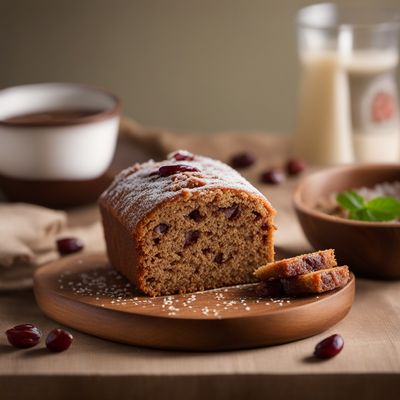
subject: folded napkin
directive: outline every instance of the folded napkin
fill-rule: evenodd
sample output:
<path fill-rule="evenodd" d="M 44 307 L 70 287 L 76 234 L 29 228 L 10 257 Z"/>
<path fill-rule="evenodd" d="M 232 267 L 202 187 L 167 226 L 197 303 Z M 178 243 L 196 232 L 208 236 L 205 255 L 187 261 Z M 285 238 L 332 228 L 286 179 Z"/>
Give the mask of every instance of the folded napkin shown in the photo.
<path fill-rule="evenodd" d="M 2 203 L 0 209 L 0 289 L 29 286 L 31 283 L 32 268 L 47 262 L 55 258 L 54 238 L 66 227 L 66 215 L 64 212 L 51 210 L 38 206 L 23 204 L 14 204 Z"/>
<path fill-rule="evenodd" d="M 85 243 L 85 251 L 99 251 L 104 250 L 104 243 L 100 221 L 81 226 L 68 226 L 67 222 L 68 218 L 67 213 L 29 204 L 17 203 L 12 204 L 6 203 L 0 203 L 0 290 L 20 289 L 32 286 L 32 275 L 35 268 L 59 257 L 56 247 L 56 238 L 71 236 L 78 237 Z"/>

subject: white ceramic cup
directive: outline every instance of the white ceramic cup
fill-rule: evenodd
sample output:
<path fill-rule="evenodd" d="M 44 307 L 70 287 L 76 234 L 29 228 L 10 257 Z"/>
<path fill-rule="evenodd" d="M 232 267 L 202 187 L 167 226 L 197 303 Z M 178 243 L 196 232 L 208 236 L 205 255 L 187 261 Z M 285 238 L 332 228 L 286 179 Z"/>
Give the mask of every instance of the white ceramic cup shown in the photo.
<path fill-rule="evenodd" d="M 116 145 L 120 110 L 120 102 L 118 98 L 106 92 L 85 85 L 66 83 L 43 83 L 18 86 L 0 90 L 0 174 L 10 178 L 38 180 L 87 180 L 97 178 L 105 172 L 111 163 L 115 150 Z M 68 121 L 62 124 L 19 124 L 7 121 L 7 119 L 21 115 L 41 112 L 79 110 L 93 110 L 93 114 L 76 120 Z"/>

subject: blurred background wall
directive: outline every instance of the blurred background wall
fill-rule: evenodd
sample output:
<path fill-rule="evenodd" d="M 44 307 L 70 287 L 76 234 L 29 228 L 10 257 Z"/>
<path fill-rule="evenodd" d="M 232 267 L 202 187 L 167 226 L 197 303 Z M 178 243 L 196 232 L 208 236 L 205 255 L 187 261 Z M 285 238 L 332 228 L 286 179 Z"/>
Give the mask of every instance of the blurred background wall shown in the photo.
<path fill-rule="evenodd" d="M 72 81 L 90 83 L 113 91 L 123 99 L 125 113 L 146 125 L 159 126 L 182 131 L 211 131 L 233 129 L 266 130 L 276 132 L 291 132 L 294 124 L 297 86 L 299 73 L 296 51 L 294 20 L 296 11 L 302 6 L 316 2 L 304 0 L 0 0 L 0 86 L 46 81 Z M 364 0 L 361 4 L 400 8 L 400 0 Z M 352 0 L 342 0 L 335 3 L 352 3 Z"/>

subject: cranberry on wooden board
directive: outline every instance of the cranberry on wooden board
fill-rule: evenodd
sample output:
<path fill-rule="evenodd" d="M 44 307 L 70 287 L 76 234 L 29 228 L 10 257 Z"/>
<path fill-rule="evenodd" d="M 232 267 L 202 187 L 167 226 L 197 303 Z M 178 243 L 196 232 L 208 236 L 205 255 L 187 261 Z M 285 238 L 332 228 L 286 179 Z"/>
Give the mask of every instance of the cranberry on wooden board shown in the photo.
<path fill-rule="evenodd" d="M 342 349 L 344 345 L 344 341 L 341 335 L 335 334 L 328 337 L 317 344 L 314 351 L 314 356 L 318 358 L 325 359 L 331 358 L 337 355 Z"/>
<path fill-rule="evenodd" d="M 169 165 L 161 166 L 158 171 L 159 175 L 164 177 L 176 174 L 182 172 L 200 172 L 198 171 L 200 170 L 195 167 L 190 166 L 182 164 L 178 164 L 174 165 Z"/>
<path fill-rule="evenodd" d="M 284 175 L 280 170 L 276 169 L 265 170 L 261 175 L 260 178 L 263 183 L 272 184 L 279 184 L 283 182 L 284 180 Z"/>
<path fill-rule="evenodd" d="M 64 238 L 57 240 L 56 245 L 57 243 L 57 248 L 60 255 L 66 255 L 78 252 L 82 250 L 84 246 L 82 241 L 78 238 L 68 237 L 69 238 Z"/>
<path fill-rule="evenodd" d="M 72 344 L 73 338 L 72 334 L 62 329 L 57 328 L 51 331 L 48 335 L 46 339 L 46 347 L 52 352 L 59 352 L 67 350 L 70 346 Z"/>
<path fill-rule="evenodd" d="M 31 324 L 24 324 L 22 325 L 18 325 L 6 331 L 7 338 L 10 344 L 18 348 L 29 348 L 34 346 L 38 344 L 41 338 L 41 333 L 38 328 Z"/>
<path fill-rule="evenodd" d="M 297 175 L 301 173 L 305 168 L 305 164 L 303 160 L 292 158 L 294 159 L 289 159 L 286 164 L 286 170 L 289 175 Z"/>
<path fill-rule="evenodd" d="M 251 166 L 256 161 L 256 157 L 252 154 L 247 152 L 243 152 L 235 155 L 231 158 L 230 163 L 231 166 L 238 169 L 243 168 L 245 168 Z"/>

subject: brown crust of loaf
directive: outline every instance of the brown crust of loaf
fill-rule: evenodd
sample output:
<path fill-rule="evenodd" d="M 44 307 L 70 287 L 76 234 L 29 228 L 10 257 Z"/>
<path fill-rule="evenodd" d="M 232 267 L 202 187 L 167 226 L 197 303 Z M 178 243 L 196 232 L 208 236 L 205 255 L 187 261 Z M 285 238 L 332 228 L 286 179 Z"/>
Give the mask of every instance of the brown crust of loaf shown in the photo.
<path fill-rule="evenodd" d="M 262 280 L 285 278 L 293 277 L 311 272 L 334 267 L 337 265 L 335 254 L 333 249 L 328 249 L 298 256 L 273 262 L 258 268 L 255 272 L 256 277 Z"/>
<path fill-rule="evenodd" d="M 348 266 L 341 266 L 317 271 L 291 278 L 281 280 L 284 292 L 288 295 L 293 296 L 305 294 L 321 293 L 340 288 L 346 285 L 349 280 L 349 271 Z"/>
<path fill-rule="evenodd" d="M 141 257 L 140 252 L 136 238 L 136 234 L 128 231 L 124 225 L 120 223 L 112 208 L 103 205 L 100 209 L 105 235 L 107 254 L 110 261 L 111 265 L 125 276 L 138 287 L 141 285 L 139 279 L 141 275 L 140 268 L 141 263 L 140 262 Z M 130 268 L 124 268 L 122 267 L 129 264 Z"/>

